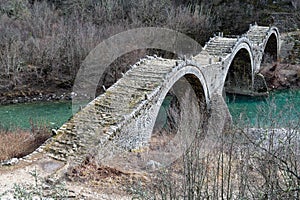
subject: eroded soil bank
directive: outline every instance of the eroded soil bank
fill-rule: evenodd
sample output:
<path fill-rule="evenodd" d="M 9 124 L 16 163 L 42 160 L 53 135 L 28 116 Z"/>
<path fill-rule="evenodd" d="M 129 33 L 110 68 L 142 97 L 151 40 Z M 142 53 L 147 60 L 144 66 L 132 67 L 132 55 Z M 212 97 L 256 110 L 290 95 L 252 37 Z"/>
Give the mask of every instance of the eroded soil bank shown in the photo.
<path fill-rule="evenodd" d="M 266 80 L 269 89 L 272 90 L 293 89 L 299 89 L 300 87 L 300 65 L 298 64 L 285 64 L 275 63 L 267 66 L 263 68 L 261 72 L 264 76 Z"/>

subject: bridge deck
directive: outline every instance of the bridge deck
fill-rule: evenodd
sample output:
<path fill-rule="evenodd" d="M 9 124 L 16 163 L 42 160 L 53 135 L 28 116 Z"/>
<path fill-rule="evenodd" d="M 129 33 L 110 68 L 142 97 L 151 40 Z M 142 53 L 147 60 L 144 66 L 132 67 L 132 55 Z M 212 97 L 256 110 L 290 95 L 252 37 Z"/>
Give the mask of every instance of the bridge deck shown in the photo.
<path fill-rule="evenodd" d="M 68 158 L 74 161 L 80 162 L 82 159 L 83 152 L 88 153 L 88 149 L 105 143 L 110 140 L 116 135 L 118 131 L 127 120 L 138 112 L 142 105 L 147 103 L 162 84 L 168 78 L 167 75 L 178 67 L 176 60 L 172 60 L 157 58 L 150 58 L 148 59 L 144 59 L 135 65 L 118 81 L 105 92 L 105 94 L 99 96 L 78 113 L 68 122 L 58 130 L 58 135 L 54 139 L 47 149 L 50 156 L 56 159 L 64 161 Z"/>

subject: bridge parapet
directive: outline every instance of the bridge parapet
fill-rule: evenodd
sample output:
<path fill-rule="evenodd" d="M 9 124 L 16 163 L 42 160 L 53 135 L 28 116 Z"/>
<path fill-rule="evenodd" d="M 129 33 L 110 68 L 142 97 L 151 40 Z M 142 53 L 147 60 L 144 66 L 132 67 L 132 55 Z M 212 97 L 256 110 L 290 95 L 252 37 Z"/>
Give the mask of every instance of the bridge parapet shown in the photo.
<path fill-rule="evenodd" d="M 280 34 L 278 28 L 273 26 L 259 26 L 257 24 L 253 25 L 250 25 L 250 26 L 249 30 L 245 33 L 245 35 L 252 43 L 254 54 L 254 70 L 257 74 L 259 71 L 263 61 L 263 57 L 267 55 L 265 54 L 271 53 L 273 57 L 272 59 L 273 61 L 277 61 L 279 59 L 280 55 L 279 56 L 280 48 Z M 268 45 L 269 43 L 270 38 L 273 34 L 273 41 L 271 41 L 272 45 Z"/>
<path fill-rule="evenodd" d="M 225 57 L 231 53 L 232 53 L 232 49 L 237 41 L 237 38 L 229 38 L 218 36 L 211 38 L 208 43 L 204 46 L 203 50 L 207 52 L 208 52 L 209 55 L 216 57 L 221 57 L 221 58 Z"/>

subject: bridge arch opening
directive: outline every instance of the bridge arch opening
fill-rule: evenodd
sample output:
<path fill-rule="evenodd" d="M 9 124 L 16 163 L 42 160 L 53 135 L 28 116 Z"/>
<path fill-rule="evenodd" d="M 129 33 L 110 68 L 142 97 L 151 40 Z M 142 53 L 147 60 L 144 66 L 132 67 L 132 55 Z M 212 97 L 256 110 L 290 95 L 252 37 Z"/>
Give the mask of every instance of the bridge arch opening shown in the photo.
<path fill-rule="evenodd" d="M 149 143 L 149 147 L 152 152 L 159 151 L 174 153 L 183 148 L 190 145 L 198 134 L 202 131 L 207 117 L 206 107 L 207 109 L 205 94 L 203 87 L 198 77 L 192 74 L 187 74 L 177 80 L 165 96 L 156 119 Z M 154 158 L 154 160 L 159 160 L 163 158 Z M 170 156 L 171 158 L 176 155 Z"/>
<path fill-rule="evenodd" d="M 266 63 L 269 63 L 276 62 L 278 57 L 278 41 L 277 37 L 275 33 L 272 33 L 269 37 L 267 42 L 265 46 L 265 48 L 263 54 L 262 65 Z"/>
<path fill-rule="evenodd" d="M 244 95 L 249 93 L 252 89 L 253 78 L 252 73 L 252 64 L 250 55 L 248 50 L 244 48 L 241 48 L 235 55 L 229 67 L 225 81 L 224 87 L 226 93 L 236 94 L 240 94 Z"/>

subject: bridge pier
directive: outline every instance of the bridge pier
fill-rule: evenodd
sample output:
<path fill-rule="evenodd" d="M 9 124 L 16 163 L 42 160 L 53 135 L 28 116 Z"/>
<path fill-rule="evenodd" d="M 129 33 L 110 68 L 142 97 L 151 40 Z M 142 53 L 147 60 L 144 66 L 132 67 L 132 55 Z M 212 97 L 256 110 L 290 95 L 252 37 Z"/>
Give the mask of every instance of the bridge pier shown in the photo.
<path fill-rule="evenodd" d="M 263 75 L 259 73 L 255 73 L 254 76 L 253 89 L 255 93 L 253 94 L 256 96 L 268 96 L 269 93 L 268 90 L 267 84 L 265 79 Z"/>
<path fill-rule="evenodd" d="M 220 133 L 224 133 L 229 129 L 232 124 L 232 117 L 229 111 L 228 107 L 222 94 L 213 93 L 211 97 L 211 103 L 210 116 L 208 120 L 207 137 L 209 137 L 213 135 L 219 135 Z"/>

